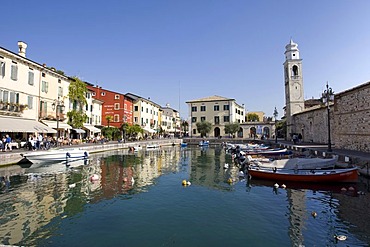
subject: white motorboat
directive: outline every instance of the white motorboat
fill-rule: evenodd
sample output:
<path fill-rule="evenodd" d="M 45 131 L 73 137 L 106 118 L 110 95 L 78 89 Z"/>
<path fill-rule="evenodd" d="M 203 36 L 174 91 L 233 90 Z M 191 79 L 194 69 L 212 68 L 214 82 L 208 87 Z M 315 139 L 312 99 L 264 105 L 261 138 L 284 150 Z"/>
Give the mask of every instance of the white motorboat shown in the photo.
<path fill-rule="evenodd" d="M 42 163 L 61 162 L 63 161 L 68 162 L 80 159 L 87 159 L 89 156 L 89 152 L 85 150 L 77 148 L 66 148 L 64 149 L 55 149 L 44 151 L 40 151 L 30 152 L 22 154 L 21 155 L 28 160 L 33 163 Z"/>
<path fill-rule="evenodd" d="M 156 150 L 160 148 L 161 147 L 157 144 L 150 144 L 146 146 L 146 150 Z"/>
<path fill-rule="evenodd" d="M 338 159 L 338 156 L 333 156 L 335 157 L 329 159 L 323 158 L 296 158 L 284 159 L 280 159 L 269 161 L 265 159 L 254 159 L 249 155 L 247 155 L 247 159 L 249 163 L 253 166 L 253 165 L 257 166 L 261 168 L 267 168 L 290 169 L 312 169 L 331 168 L 335 167 L 336 164 Z"/>

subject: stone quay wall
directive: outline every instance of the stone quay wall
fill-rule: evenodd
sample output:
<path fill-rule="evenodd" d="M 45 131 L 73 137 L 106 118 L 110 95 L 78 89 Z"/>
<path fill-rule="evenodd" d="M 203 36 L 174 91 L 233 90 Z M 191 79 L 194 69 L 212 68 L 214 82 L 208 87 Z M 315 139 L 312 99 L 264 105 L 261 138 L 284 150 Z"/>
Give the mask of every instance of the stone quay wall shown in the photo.
<path fill-rule="evenodd" d="M 366 152 L 370 152 L 370 82 L 369 82 L 343 92 L 335 96 L 335 106 L 334 110 L 335 116 L 334 127 L 335 133 L 334 140 L 336 144 L 336 147 L 343 149 L 356 150 Z"/>
<path fill-rule="evenodd" d="M 365 152 L 370 152 L 370 82 L 351 89 L 337 94 L 336 93 L 334 101 L 330 106 L 331 141 L 334 148 L 353 150 Z M 315 106 L 293 116 L 294 128 L 294 132 L 302 134 L 304 142 L 324 143 L 328 143 L 328 119 L 327 108 L 324 106 Z"/>

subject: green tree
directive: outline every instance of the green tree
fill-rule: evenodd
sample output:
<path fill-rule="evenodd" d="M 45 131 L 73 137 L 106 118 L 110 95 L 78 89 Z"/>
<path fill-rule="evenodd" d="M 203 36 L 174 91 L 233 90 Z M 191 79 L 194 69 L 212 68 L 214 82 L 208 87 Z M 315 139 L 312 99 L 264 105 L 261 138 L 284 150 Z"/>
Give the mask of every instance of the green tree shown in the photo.
<path fill-rule="evenodd" d="M 183 131 L 185 134 L 188 129 L 189 124 L 188 123 L 186 120 L 182 120 L 181 125 Z"/>
<path fill-rule="evenodd" d="M 236 122 L 237 123 L 226 124 L 225 127 L 225 134 L 231 134 L 234 138 L 234 134 L 240 129 L 240 124 Z"/>
<path fill-rule="evenodd" d="M 142 135 L 144 132 L 144 131 L 141 127 L 140 125 L 136 124 L 134 125 L 129 125 L 127 129 L 126 130 L 126 135 L 127 135 L 131 138 L 136 138 L 140 132 Z"/>
<path fill-rule="evenodd" d="M 69 88 L 69 93 L 68 95 L 69 99 L 73 106 L 72 110 L 67 113 L 68 119 L 68 124 L 72 125 L 75 128 L 79 128 L 83 127 L 83 123 L 85 123 L 87 118 L 87 116 L 84 112 L 84 107 L 87 103 L 85 96 L 87 91 L 86 84 L 76 77 L 73 77 L 70 83 Z"/>
<path fill-rule="evenodd" d="M 201 135 L 201 137 L 206 137 L 209 132 L 211 131 L 212 125 L 211 123 L 206 121 L 201 121 L 203 122 L 197 122 L 196 125 L 198 131 Z"/>
<path fill-rule="evenodd" d="M 118 128 L 114 127 L 103 127 L 102 129 L 102 133 L 104 136 L 106 138 L 110 140 L 118 140 L 121 136 L 121 132 Z"/>
<path fill-rule="evenodd" d="M 277 135 L 279 138 L 283 138 L 287 137 L 287 132 L 286 119 L 278 121 L 277 122 L 276 126 L 277 130 Z"/>
<path fill-rule="evenodd" d="M 260 121 L 259 116 L 257 114 L 253 113 L 248 113 L 246 117 L 247 122 L 256 121 Z"/>
<path fill-rule="evenodd" d="M 105 118 L 107 122 L 107 126 L 110 127 L 110 122 L 113 120 L 113 116 L 109 115 L 108 114 Z"/>

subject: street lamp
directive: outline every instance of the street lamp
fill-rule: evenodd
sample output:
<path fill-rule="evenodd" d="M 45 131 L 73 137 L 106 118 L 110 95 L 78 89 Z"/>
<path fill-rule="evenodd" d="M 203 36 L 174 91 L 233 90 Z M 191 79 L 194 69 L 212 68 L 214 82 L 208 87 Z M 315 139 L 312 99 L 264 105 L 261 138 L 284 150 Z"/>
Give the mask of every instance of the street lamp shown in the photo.
<path fill-rule="evenodd" d="M 326 85 L 326 89 L 322 94 L 322 100 L 325 105 L 326 103 L 327 111 L 327 118 L 328 124 L 327 122 L 328 128 L 328 152 L 332 152 L 331 143 L 331 139 L 330 116 L 330 101 L 333 101 L 334 99 L 334 92 L 330 86 L 329 88 L 328 81 Z"/>
<path fill-rule="evenodd" d="M 65 108 L 63 100 L 62 99 L 61 101 L 59 96 L 58 99 L 53 101 L 52 106 L 53 110 L 56 110 L 57 126 L 57 145 L 59 141 L 59 127 L 60 113 L 64 111 Z"/>
<path fill-rule="evenodd" d="M 275 143 L 277 143 L 277 122 L 278 112 L 276 108 L 277 107 L 275 107 L 273 115 L 274 115 L 275 123 Z"/>

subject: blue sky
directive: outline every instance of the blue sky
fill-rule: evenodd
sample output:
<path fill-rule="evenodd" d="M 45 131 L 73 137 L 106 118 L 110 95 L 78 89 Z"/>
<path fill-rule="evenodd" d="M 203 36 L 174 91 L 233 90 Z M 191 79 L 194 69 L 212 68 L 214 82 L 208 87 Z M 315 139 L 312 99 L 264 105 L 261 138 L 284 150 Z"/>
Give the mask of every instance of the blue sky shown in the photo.
<path fill-rule="evenodd" d="M 171 107 L 179 110 L 183 119 L 189 117 L 186 101 L 215 95 L 236 99 L 239 104 L 245 104 L 247 111 L 264 111 L 266 116 L 272 116 L 275 106 L 281 118 L 285 104 L 283 68 L 285 46 L 291 38 L 297 43 L 303 63 L 304 93 L 306 98 L 319 97 L 327 81 L 336 93 L 370 81 L 370 0 L 289 1 L 285 0 L 238 1 L 234 0 L 192 0 L 144 1 L 129 0 L 84 1 L 68 0 L 58 1 L 24 1 L 3 1 L 2 6 L 2 28 L 0 46 L 17 53 L 17 41 L 22 40 L 28 44 L 26 56 L 30 59 L 64 71 L 67 75 L 74 76 L 107 89 L 124 93 L 130 92 L 152 100 L 161 105 L 169 103 Z"/>

